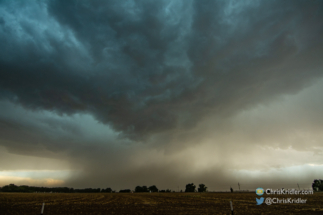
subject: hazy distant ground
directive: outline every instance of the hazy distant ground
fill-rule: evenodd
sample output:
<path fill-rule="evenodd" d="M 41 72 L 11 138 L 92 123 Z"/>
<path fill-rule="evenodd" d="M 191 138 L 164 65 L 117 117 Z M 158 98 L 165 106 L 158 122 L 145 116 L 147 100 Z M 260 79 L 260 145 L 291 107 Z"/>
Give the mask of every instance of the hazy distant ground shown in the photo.
<path fill-rule="evenodd" d="M 59 194 L 41 193 L 35 194 L 13 193 L 0 193 L 0 210 L 1 214 L 22 214 L 31 215 L 40 214 L 43 201 L 45 204 L 44 215 L 71 214 L 145 214 L 231 214 L 229 202 L 232 200 L 235 214 L 323 214 L 323 193 L 316 193 L 313 195 L 286 195 L 274 196 L 281 198 L 298 198 L 307 199 L 307 204 L 285 204 L 267 205 L 264 203 L 261 205 L 256 205 L 255 197 L 259 197 L 254 193 L 173 193 L 140 193 L 84 194 Z M 264 197 L 269 197 L 265 194 Z"/>

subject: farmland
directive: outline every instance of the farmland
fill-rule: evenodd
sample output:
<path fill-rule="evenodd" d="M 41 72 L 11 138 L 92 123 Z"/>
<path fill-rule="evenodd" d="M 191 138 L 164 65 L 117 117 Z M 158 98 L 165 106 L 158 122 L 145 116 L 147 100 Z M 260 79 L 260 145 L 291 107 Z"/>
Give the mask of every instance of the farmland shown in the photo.
<path fill-rule="evenodd" d="M 230 200 L 233 204 L 235 214 L 323 214 L 323 193 L 316 193 L 313 195 L 272 195 L 269 197 L 290 198 L 298 198 L 307 199 L 306 204 L 283 204 L 267 205 L 264 203 L 261 205 L 256 205 L 255 197 L 259 197 L 254 193 L 103 193 L 84 194 L 76 193 L 0 193 L 0 214 L 18 214 L 31 215 L 40 214 L 42 203 L 45 203 L 44 215 L 71 214 L 141 214 L 231 214 L 230 209 Z M 270 196 L 264 195 L 265 198 Z"/>

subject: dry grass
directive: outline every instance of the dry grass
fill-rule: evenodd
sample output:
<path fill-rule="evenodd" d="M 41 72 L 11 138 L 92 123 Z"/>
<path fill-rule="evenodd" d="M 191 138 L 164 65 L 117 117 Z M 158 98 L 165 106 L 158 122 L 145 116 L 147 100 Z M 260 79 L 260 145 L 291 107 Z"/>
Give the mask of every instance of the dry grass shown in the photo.
<path fill-rule="evenodd" d="M 303 196 L 299 195 L 276 195 L 276 197 L 283 198 L 298 198 L 307 199 L 307 204 L 287 204 L 267 205 L 263 204 L 258 206 L 255 200 L 258 196 L 254 193 L 171 193 L 137 193 L 87 194 L 65 194 L 35 193 L 31 194 L 17 193 L 0 193 L 0 214 L 18 214 L 31 215 L 40 214 L 42 203 L 45 202 L 45 206 L 44 215 L 73 214 L 174 214 L 230 214 L 230 202 L 232 199 L 235 212 L 235 214 L 323 214 L 323 193 L 316 193 L 312 195 Z"/>

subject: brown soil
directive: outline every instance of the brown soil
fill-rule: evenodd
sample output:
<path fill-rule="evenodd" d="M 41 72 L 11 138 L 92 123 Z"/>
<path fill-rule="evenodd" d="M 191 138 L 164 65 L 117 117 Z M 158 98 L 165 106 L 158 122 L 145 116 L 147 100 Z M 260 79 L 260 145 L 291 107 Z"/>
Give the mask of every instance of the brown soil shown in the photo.
<path fill-rule="evenodd" d="M 259 197 L 254 193 L 158 193 L 131 193 L 93 194 L 81 194 L 35 193 L 31 194 L 19 193 L 0 193 L 0 215 L 15 214 L 33 215 L 40 214 L 43 201 L 45 204 L 44 215 L 75 214 L 93 214 L 97 215 L 102 214 L 164 214 L 231 214 L 230 205 L 230 201 L 233 201 L 234 214 L 323 214 L 323 193 L 316 193 L 313 195 L 265 195 L 262 197 L 295 198 L 307 199 L 306 204 L 281 204 L 267 205 L 264 203 L 261 205 L 256 205 L 255 197 Z"/>

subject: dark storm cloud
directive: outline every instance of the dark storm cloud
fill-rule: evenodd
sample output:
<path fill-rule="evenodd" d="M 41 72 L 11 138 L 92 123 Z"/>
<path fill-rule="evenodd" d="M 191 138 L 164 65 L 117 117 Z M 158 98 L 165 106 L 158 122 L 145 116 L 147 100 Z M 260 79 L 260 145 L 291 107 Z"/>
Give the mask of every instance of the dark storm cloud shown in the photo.
<path fill-rule="evenodd" d="M 261 177 L 252 178 L 254 171 L 267 170 L 266 181 L 275 181 L 270 174 L 281 168 L 307 164 L 320 165 L 322 152 L 322 102 L 321 96 L 323 82 L 314 82 L 322 77 L 323 31 L 323 1 L 200 1 L 0 1 L 0 145 L 5 147 L 8 152 L 2 152 L 3 160 L 9 160 L 13 157 L 22 160 L 10 164 L 10 169 L 19 169 L 19 163 L 24 163 L 23 169 L 43 170 L 50 162 L 49 169 L 77 170 L 81 172 L 64 181 L 65 185 L 79 187 L 112 185 L 114 189 L 132 188 L 137 185 L 147 185 L 156 184 L 165 188 L 175 188 L 189 182 L 223 184 L 234 182 L 243 174 L 246 181 L 253 182 Z M 279 179 L 289 180 L 294 174 L 284 174 Z M 68 167 L 62 162 L 55 163 L 55 158 L 69 163 Z M 311 170 L 306 177 L 313 177 L 316 173 Z M 4 163 L 0 168 L 8 170 Z M 43 160 L 45 165 L 36 165 Z"/>
<path fill-rule="evenodd" d="M 284 93 L 294 93 L 300 90 L 314 78 L 320 77 L 322 73 L 319 69 L 322 65 L 322 1 L 257 1 L 236 3 L 225 1 L 154 1 L 56 1 L 25 3 L 14 3 L 5 1 L 0 4 L 4 14 L 1 18 L 1 35 L 0 78 L 1 98 L 17 102 L 28 108 L 36 110 L 46 109 L 68 114 L 80 112 L 93 114 L 99 121 L 112 125 L 114 129 L 133 139 L 141 139 L 155 133 L 194 126 L 201 119 L 211 113 L 216 113 L 225 115 Z M 19 12 L 25 17 L 19 19 Z"/>

